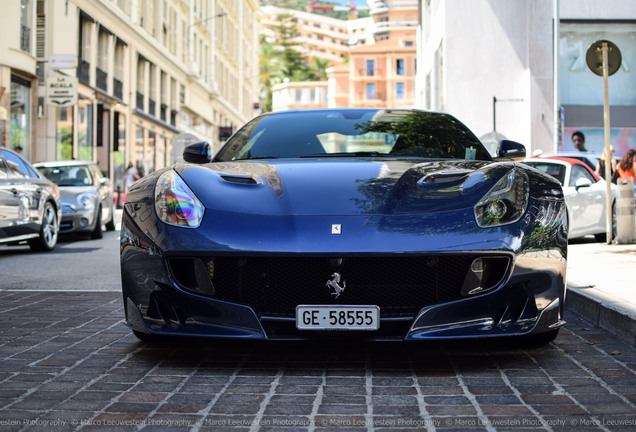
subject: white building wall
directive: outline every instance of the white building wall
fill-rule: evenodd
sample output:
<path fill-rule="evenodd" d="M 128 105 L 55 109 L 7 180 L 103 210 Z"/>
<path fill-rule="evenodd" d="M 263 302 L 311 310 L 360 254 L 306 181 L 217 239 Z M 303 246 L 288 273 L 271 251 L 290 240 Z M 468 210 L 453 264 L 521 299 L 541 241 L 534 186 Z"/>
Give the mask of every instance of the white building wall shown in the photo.
<path fill-rule="evenodd" d="M 554 0 L 419 0 L 420 24 L 418 46 L 418 76 L 416 80 L 417 107 L 448 112 L 456 116 L 470 127 L 479 138 L 493 130 L 493 96 L 498 99 L 496 106 L 496 130 L 507 138 L 523 143 L 530 153 L 536 150 L 550 151 L 554 149 L 553 90 L 553 14 Z M 631 0 L 558 0 L 560 20 L 636 20 L 636 2 Z"/>

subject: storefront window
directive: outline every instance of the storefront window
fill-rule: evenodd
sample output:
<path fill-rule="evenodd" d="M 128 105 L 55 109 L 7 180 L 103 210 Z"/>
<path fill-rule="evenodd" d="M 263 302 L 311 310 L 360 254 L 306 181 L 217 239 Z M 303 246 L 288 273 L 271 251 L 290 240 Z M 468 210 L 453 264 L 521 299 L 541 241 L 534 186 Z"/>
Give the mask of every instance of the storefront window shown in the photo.
<path fill-rule="evenodd" d="M 140 177 L 144 176 L 147 172 L 144 166 L 144 128 L 139 125 L 135 125 L 135 150 L 134 152 L 135 164 L 137 167 Z"/>
<path fill-rule="evenodd" d="M 10 148 L 16 150 L 21 150 L 22 155 L 26 158 L 30 160 L 31 140 L 31 84 L 29 81 L 13 75 L 11 79 L 10 138 Z"/>
<path fill-rule="evenodd" d="M 608 39 L 618 47 L 622 55 L 621 65 L 616 73 L 609 78 L 608 95 L 612 108 L 610 138 L 610 143 L 614 146 L 616 157 L 622 157 L 632 148 L 636 147 L 636 86 L 634 86 L 633 66 L 636 62 L 636 45 L 633 40 L 636 33 L 636 24 L 632 22 L 600 23 L 580 21 L 572 22 L 562 21 L 560 26 L 559 67 L 561 104 L 563 108 L 563 135 L 560 151 L 573 151 L 574 147 L 571 139 L 572 133 L 578 130 L 585 134 L 585 146 L 589 151 L 601 153 L 605 146 L 603 116 L 604 94 L 603 79 L 590 71 L 586 59 L 587 50 L 598 39 Z"/>
<path fill-rule="evenodd" d="M 159 135 L 157 142 L 157 146 L 156 150 L 157 154 L 157 165 L 156 169 L 164 168 L 168 164 L 166 160 L 166 144 L 167 140 L 165 136 Z"/>
<path fill-rule="evenodd" d="M 113 151 L 113 163 L 114 167 L 113 172 L 113 186 L 115 191 L 125 191 L 125 187 L 123 179 L 126 167 L 126 162 L 125 158 L 126 152 L 126 132 L 125 128 L 126 122 L 125 114 L 118 112 L 114 112 L 114 131 L 115 135 L 113 141 L 114 148 Z"/>
<path fill-rule="evenodd" d="M 93 106 L 92 101 L 86 100 L 79 100 L 78 109 L 78 159 L 83 160 L 93 160 Z"/>
<path fill-rule="evenodd" d="M 56 160 L 71 160 L 73 157 L 73 106 L 57 108 L 56 125 Z"/>
<path fill-rule="evenodd" d="M 146 174 L 147 174 L 155 170 L 155 157 L 156 137 L 156 133 L 150 130 L 148 136 L 148 141 L 146 147 L 146 153 L 145 162 Z"/>

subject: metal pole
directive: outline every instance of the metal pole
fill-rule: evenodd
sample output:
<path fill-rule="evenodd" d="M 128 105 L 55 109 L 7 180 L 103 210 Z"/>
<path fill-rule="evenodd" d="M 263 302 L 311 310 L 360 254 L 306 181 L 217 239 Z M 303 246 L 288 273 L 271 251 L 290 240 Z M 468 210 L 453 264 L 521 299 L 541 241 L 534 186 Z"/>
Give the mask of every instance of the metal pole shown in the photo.
<path fill-rule="evenodd" d="M 496 131 L 496 107 L 497 99 L 494 95 L 493 98 L 493 131 L 497 132 Z"/>
<path fill-rule="evenodd" d="M 607 243 L 611 245 L 613 236 L 612 211 L 611 182 L 611 165 L 610 142 L 610 123 L 609 102 L 608 79 L 609 75 L 608 54 L 608 46 L 607 42 L 602 42 L 602 49 L 603 76 L 604 92 L 604 123 L 605 153 L 605 167 L 606 189 L 606 203 L 607 225 Z"/>

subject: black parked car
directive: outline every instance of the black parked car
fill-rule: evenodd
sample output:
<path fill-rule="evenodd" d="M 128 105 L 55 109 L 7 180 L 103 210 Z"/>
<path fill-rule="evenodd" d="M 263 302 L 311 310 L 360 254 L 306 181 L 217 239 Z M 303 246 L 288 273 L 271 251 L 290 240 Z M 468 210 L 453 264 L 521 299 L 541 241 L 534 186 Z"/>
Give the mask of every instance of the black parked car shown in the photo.
<path fill-rule="evenodd" d="M 0 244 L 17 244 L 27 241 L 33 251 L 51 251 L 57 243 L 61 215 L 60 196 L 58 187 L 39 173 L 31 164 L 15 152 L 5 148 L 0 148 Z"/>

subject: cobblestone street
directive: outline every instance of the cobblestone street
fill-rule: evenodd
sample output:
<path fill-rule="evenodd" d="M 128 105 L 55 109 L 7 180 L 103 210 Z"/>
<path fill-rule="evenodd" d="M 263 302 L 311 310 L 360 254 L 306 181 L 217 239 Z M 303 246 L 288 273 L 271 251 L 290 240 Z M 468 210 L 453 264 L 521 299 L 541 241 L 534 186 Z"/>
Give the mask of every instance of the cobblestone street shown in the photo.
<path fill-rule="evenodd" d="M 121 322 L 124 314 L 119 292 L 36 292 L 2 291 L 0 295 L 0 431 L 39 430 L 116 430 L 153 429 L 231 431 L 391 430 L 578 431 L 584 430 L 633 431 L 636 424 L 636 350 L 572 314 L 555 342 L 543 347 L 526 347 L 494 341 L 409 344 L 383 343 L 266 343 L 205 341 L 197 340 L 149 344 L 140 343 Z"/>

